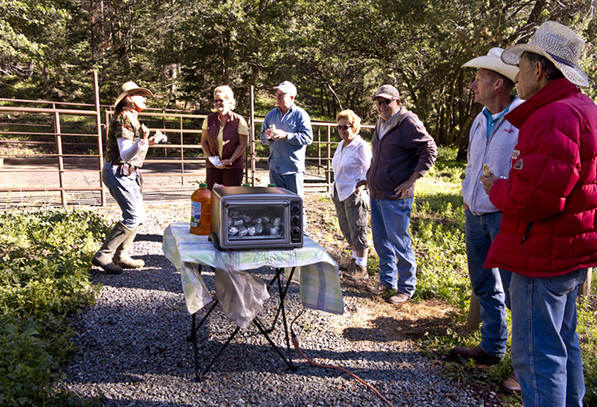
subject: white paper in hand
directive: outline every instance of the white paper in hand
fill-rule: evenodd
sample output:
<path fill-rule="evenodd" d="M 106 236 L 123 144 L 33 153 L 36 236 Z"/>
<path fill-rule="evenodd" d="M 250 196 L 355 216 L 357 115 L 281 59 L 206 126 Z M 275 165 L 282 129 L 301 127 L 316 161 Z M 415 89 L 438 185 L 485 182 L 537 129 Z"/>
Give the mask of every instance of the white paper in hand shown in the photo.
<path fill-rule="evenodd" d="M 157 143 L 167 142 L 167 136 L 162 133 L 159 130 L 155 132 L 154 138 L 154 142 Z"/>
<path fill-rule="evenodd" d="M 220 158 L 217 156 L 213 156 L 209 157 L 210 162 L 215 166 L 220 166 L 221 164 Z"/>

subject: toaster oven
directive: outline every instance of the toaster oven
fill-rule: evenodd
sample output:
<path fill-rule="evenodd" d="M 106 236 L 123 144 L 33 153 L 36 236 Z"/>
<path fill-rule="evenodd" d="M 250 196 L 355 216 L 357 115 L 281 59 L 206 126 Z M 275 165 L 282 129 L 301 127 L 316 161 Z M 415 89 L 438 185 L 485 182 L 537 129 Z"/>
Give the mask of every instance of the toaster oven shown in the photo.
<path fill-rule="evenodd" d="M 223 187 L 213 189 L 211 199 L 212 204 L 211 223 L 211 239 L 217 249 L 288 249 L 303 247 L 303 202 L 301 197 L 294 193 L 283 188 L 271 187 Z"/>

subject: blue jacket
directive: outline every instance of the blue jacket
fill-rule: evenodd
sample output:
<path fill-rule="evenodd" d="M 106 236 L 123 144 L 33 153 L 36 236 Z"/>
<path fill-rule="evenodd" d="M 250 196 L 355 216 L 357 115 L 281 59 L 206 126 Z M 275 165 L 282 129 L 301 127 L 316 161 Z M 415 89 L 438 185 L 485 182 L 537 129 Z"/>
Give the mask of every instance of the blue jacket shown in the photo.
<path fill-rule="evenodd" d="M 271 111 L 265 116 L 260 135 L 261 142 L 265 145 L 270 145 L 270 152 L 268 160 L 270 170 L 276 173 L 284 175 L 301 172 L 305 172 L 305 160 L 306 146 L 312 143 L 313 139 L 313 134 L 309 114 L 304 110 L 294 105 L 283 116 L 279 107 Z M 285 131 L 288 135 L 288 139 L 274 140 L 268 140 L 265 136 L 265 131 L 273 124 L 278 129 Z"/>

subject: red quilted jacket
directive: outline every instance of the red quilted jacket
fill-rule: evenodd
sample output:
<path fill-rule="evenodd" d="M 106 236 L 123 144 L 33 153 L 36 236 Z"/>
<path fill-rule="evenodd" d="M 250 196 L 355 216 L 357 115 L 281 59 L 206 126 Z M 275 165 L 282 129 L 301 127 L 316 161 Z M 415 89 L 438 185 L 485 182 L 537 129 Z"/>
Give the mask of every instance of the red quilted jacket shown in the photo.
<path fill-rule="evenodd" d="M 552 277 L 565 274 L 579 268 L 594 267 L 597 262 L 597 105 L 564 77 L 548 84 L 522 105 L 506 116 L 507 120 L 520 129 L 518 143 L 513 153 L 512 169 L 507 180 L 496 181 L 490 192 L 490 200 L 503 214 L 499 232 L 491 247 L 484 267 L 500 267 L 530 277 Z"/>

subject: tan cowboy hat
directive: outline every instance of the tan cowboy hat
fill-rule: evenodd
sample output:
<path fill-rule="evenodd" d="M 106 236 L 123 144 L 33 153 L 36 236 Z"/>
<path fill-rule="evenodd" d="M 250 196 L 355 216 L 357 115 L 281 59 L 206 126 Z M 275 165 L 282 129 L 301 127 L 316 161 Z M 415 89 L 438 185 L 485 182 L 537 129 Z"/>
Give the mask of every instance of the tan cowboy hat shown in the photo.
<path fill-rule="evenodd" d="M 116 107 L 121 100 L 127 96 L 131 94 L 139 93 L 144 96 L 149 97 L 153 96 L 152 92 L 145 88 L 140 87 L 132 81 L 129 81 L 121 86 L 121 93 L 116 99 L 114 106 Z"/>
<path fill-rule="evenodd" d="M 495 47 L 490 49 L 487 55 L 478 57 L 471 60 L 461 66 L 465 67 L 482 68 L 494 71 L 508 78 L 514 82 L 514 79 L 520 68 L 506 64 L 501 60 L 501 56 L 504 50 L 498 47 Z"/>
<path fill-rule="evenodd" d="M 580 58 L 585 42 L 579 35 L 569 28 L 561 24 L 551 21 L 545 21 L 537 30 L 530 40 L 528 44 L 521 44 L 515 45 L 505 50 L 502 54 L 501 58 L 504 63 L 511 65 L 518 65 L 520 61 L 521 56 L 525 51 L 538 54 L 543 56 L 550 60 L 562 73 L 569 81 L 579 86 L 588 87 L 589 83 L 587 75 L 577 64 Z"/>

